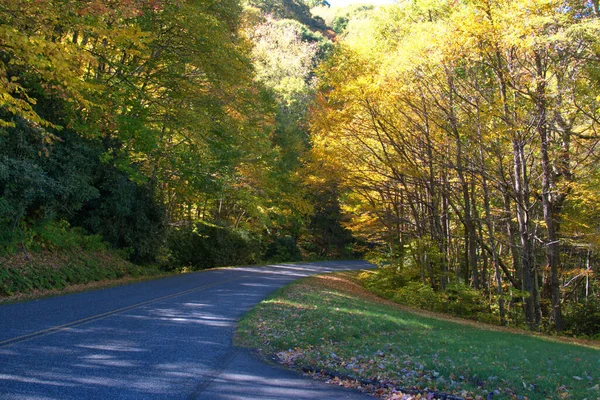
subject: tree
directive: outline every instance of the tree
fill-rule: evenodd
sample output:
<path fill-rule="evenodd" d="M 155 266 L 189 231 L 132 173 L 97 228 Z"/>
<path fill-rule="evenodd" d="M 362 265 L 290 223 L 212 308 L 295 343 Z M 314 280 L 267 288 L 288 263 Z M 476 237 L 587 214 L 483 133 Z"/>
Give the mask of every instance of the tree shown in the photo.
<path fill-rule="evenodd" d="M 593 51 L 596 39 L 588 33 L 598 28 L 598 22 L 576 10 L 561 10 L 541 1 L 496 3 L 484 1 L 465 4 L 423 4 L 389 8 L 347 28 L 344 42 L 340 44 L 331 61 L 322 68 L 321 99 L 312 123 L 315 134 L 315 148 L 345 173 L 344 182 L 365 205 L 354 209 L 376 215 L 393 262 L 399 264 L 411 253 L 421 267 L 421 280 L 442 291 L 449 281 L 469 282 L 475 288 L 488 292 L 492 281 L 495 286 L 501 322 L 505 322 L 504 281 L 510 282 L 521 298 L 526 321 L 536 330 L 542 322 L 552 322 L 558 331 L 561 327 L 565 267 L 560 260 L 573 238 L 563 237 L 561 226 L 569 217 L 565 213 L 578 173 L 588 163 L 598 137 L 577 133 L 595 131 L 595 99 L 579 89 L 595 80 L 581 61 L 587 59 L 587 68 L 599 62 Z M 367 217 L 356 215 L 356 224 L 361 224 Z M 425 252 L 423 241 L 435 247 Z M 591 104 L 586 110 L 577 104 Z"/>

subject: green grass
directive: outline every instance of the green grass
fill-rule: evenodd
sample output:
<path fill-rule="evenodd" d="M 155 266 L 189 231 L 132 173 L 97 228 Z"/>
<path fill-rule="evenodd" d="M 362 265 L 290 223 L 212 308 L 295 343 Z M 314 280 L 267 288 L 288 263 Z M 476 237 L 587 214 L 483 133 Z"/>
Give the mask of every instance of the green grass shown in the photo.
<path fill-rule="evenodd" d="M 265 355 L 277 355 L 282 362 L 294 367 L 311 367 L 361 379 L 395 383 L 399 387 L 412 387 L 476 398 L 495 391 L 494 399 L 511 399 L 520 397 L 530 399 L 600 399 L 600 351 L 598 346 L 571 344 L 526 334 L 518 334 L 499 329 L 478 327 L 473 323 L 463 323 L 419 315 L 377 298 L 364 291 L 354 280 L 353 275 L 337 274 L 305 279 L 292 284 L 278 291 L 251 311 L 239 324 L 236 344 L 259 349 Z"/>

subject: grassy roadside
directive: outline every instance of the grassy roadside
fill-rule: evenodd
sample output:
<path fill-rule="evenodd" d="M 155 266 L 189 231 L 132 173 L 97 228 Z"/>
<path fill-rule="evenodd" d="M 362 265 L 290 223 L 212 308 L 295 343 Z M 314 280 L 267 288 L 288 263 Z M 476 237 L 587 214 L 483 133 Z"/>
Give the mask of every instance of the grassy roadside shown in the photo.
<path fill-rule="evenodd" d="M 298 369 L 327 371 L 336 383 L 359 387 L 388 399 L 419 398 L 402 393 L 401 388 L 453 394 L 464 398 L 523 399 L 600 399 L 600 346 L 565 343 L 525 334 L 519 334 L 491 327 L 487 329 L 473 324 L 420 315 L 368 293 L 356 282 L 351 272 L 308 278 L 294 283 L 278 291 L 246 315 L 239 325 L 236 344 L 257 349 L 265 356 L 276 356 L 280 362 Z"/>

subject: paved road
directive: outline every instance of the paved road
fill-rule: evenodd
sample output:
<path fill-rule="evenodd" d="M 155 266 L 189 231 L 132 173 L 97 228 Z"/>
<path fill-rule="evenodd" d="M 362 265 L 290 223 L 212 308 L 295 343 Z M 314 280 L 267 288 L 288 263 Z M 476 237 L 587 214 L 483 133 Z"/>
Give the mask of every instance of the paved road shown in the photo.
<path fill-rule="evenodd" d="M 11 305 L 0 306 L 0 399 L 286 399 L 364 399 L 369 397 L 359 393 L 331 386 L 258 361 L 245 350 L 233 347 L 232 340 L 236 322 L 244 313 L 275 289 L 298 278 L 318 273 L 371 267 L 368 263 L 357 261 L 251 267 L 201 272 L 141 283 Z"/>

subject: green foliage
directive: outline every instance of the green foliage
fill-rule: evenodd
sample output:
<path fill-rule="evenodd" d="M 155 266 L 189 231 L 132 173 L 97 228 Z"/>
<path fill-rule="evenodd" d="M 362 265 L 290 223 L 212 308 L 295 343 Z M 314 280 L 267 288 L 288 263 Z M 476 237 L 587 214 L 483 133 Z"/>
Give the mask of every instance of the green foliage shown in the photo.
<path fill-rule="evenodd" d="M 258 262 L 261 257 L 261 244 L 259 240 L 247 232 L 240 230 L 232 230 L 225 227 L 208 225 L 201 223 L 197 223 L 180 227 L 174 227 L 168 230 L 167 243 L 171 259 L 171 267 L 191 267 L 196 270 L 225 266 L 252 264 Z"/>
<path fill-rule="evenodd" d="M 347 27 L 350 20 L 358 18 L 364 18 L 368 13 L 374 9 L 374 5 L 351 5 L 344 8 L 337 13 L 333 19 L 332 24 L 332 28 L 336 33 L 341 34 L 345 31 Z"/>
<path fill-rule="evenodd" d="M 129 276 L 136 277 L 144 275 L 155 275 L 161 273 L 156 268 L 139 266 L 129 263 L 113 252 L 102 250 L 92 250 L 97 244 L 92 244 L 88 242 L 84 252 L 80 250 L 66 251 L 62 250 L 56 253 L 44 252 L 31 254 L 28 259 L 23 259 L 21 255 L 16 255 L 0 259 L 0 297 L 6 297 L 18 294 L 26 294 L 38 291 L 63 289 L 68 286 L 110 279 L 117 279 Z M 59 236 L 66 237 L 64 233 L 54 237 L 55 239 Z M 76 245 L 72 241 L 70 245 Z"/>
<path fill-rule="evenodd" d="M 89 158 L 89 148 L 64 140 L 58 144 L 57 157 L 49 158 L 48 144 L 40 143 L 34 128 L 24 120 L 16 120 L 16 128 L 8 128 L 0 133 L 0 173 L 0 233 L 0 247 L 7 249 L 19 242 L 26 242 L 28 237 L 35 236 L 43 231 L 49 221 L 66 219 L 86 201 L 98 196 L 98 192 L 90 183 L 91 164 L 95 163 Z M 68 152 L 74 153 L 70 156 L 62 150 L 68 147 Z"/>
<path fill-rule="evenodd" d="M 448 286 L 441 297 L 442 299 L 442 310 L 456 316 L 471 318 L 476 318 L 479 313 L 483 313 L 487 311 L 487 301 L 482 293 L 463 283 L 457 282 L 448 285 Z"/>
<path fill-rule="evenodd" d="M 324 5 L 325 1 L 326 0 L 303 0 L 303 1 L 307 6 L 311 8 L 319 6 Z"/>
<path fill-rule="evenodd" d="M 332 24 L 332 28 L 336 33 L 341 34 L 346 29 L 348 22 L 348 17 L 344 16 L 341 16 L 337 15 L 333 20 Z"/>
<path fill-rule="evenodd" d="M 158 2 L 115 0 L 108 6 L 99 2 L 33 2 L 26 0 L 7 0 L 0 9 L 0 252 L 118 249 L 138 264 L 157 260 L 199 268 L 255 262 L 261 258 L 265 237 L 300 237 L 311 209 L 302 186 L 303 157 L 309 141 L 304 117 L 314 96 L 314 66 L 333 49 L 324 25 L 312 17 L 308 8 L 301 0 L 258 0 L 250 3 L 263 14 L 252 21 L 252 11 L 236 0 L 182 2 L 169 0 Z M 272 256 L 279 259 L 299 259 L 298 248 L 282 239 L 272 244 Z"/>
<path fill-rule="evenodd" d="M 408 283 L 407 277 L 398 270 L 397 266 L 383 266 L 374 271 L 370 271 L 360 276 L 365 287 L 379 295 L 386 298 L 392 298 L 398 289 L 404 286 Z"/>
<path fill-rule="evenodd" d="M 353 248 L 354 240 L 351 232 L 343 226 L 346 218 L 340 207 L 339 194 L 339 190 L 333 182 L 327 182 L 326 184 L 320 185 L 311 185 L 308 195 L 311 202 L 315 205 L 308 226 L 308 235 L 307 244 L 303 246 L 308 248 L 320 257 L 343 258 L 355 258 L 357 255 Z"/>
<path fill-rule="evenodd" d="M 44 148 L 37 144 L 34 132 L 26 126 L 21 126 L 0 133 L 0 193 L 3 205 L 0 210 L 0 222 L 11 232 L 24 219 L 51 217 L 57 214 L 62 207 L 69 208 L 89 196 L 93 196 L 93 190 L 84 182 L 79 182 L 66 176 L 60 176 L 60 171 L 55 171 L 54 177 L 44 167 L 48 162 L 45 157 L 37 154 Z M 70 166 L 64 165 L 63 170 L 68 170 Z"/>
<path fill-rule="evenodd" d="M 585 301 L 577 303 L 571 303 L 565 311 L 565 326 L 566 332 L 578 336 L 586 336 L 595 339 L 600 339 L 600 297 L 596 296 L 594 297 L 590 297 Z"/>
<path fill-rule="evenodd" d="M 360 277 L 363 286 L 378 295 L 404 305 L 420 308 L 432 311 L 438 311 L 457 316 L 497 323 L 489 310 L 487 300 L 482 292 L 462 283 L 455 282 L 450 284 L 442 291 L 435 291 L 430 284 L 423 283 L 414 268 L 408 265 L 401 268 L 393 265 L 381 266 L 378 270 L 362 273 Z"/>
<path fill-rule="evenodd" d="M 415 307 L 433 311 L 438 311 L 442 309 L 444 305 L 444 297 L 440 293 L 436 292 L 428 285 L 418 282 L 408 282 L 407 284 L 396 291 L 392 298 L 397 303 L 413 307 Z"/>
<path fill-rule="evenodd" d="M 101 235 L 91 235 L 86 232 L 80 227 L 71 228 L 68 222 L 64 220 L 45 220 L 31 228 L 29 243 L 25 243 L 25 247 L 35 251 L 40 251 L 44 249 L 53 251 L 64 250 L 70 251 L 79 250 L 94 252 L 107 250 L 108 246 Z"/>
<path fill-rule="evenodd" d="M 131 257 L 137 262 L 151 261 L 161 247 L 164 236 L 165 203 L 170 218 L 177 219 L 200 199 L 212 200 L 225 192 L 246 194 L 249 178 L 239 166 L 250 159 L 267 158 L 269 150 L 268 104 L 253 81 L 248 42 L 242 32 L 242 8 L 238 0 L 187 2 L 166 1 L 151 7 L 145 2 L 114 1 L 110 7 L 56 2 L 30 2 L 23 0 L 11 0 L 0 9 L 0 40 L 3 44 L 0 62 L 0 80 L 7 91 L 0 102 L 0 239 L 2 245 L 23 241 L 37 224 L 55 220 L 65 220 L 94 234 L 99 234 L 114 247 L 131 249 Z M 236 188 L 243 179 L 245 188 Z M 254 218 L 256 210 L 247 210 Z"/>
<path fill-rule="evenodd" d="M 277 237 L 272 242 L 267 245 L 267 249 L 264 258 L 270 262 L 281 262 L 302 261 L 302 255 L 294 238 L 290 236 L 286 236 L 284 237 Z"/>
<path fill-rule="evenodd" d="M 163 244 L 164 230 L 164 207 L 160 205 L 155 197 L 153 188 L 149 184 L 140 185 L 130 180 L 121 172 L 115 169 L 99 165 L 94 182 L 99 191 L 100 196 L 85 203 L 83 207 L 70 218 L 76 224 L 83 227 L 90 233 L 100 235 L 115 248 L 122 249 L 131 248 L 131 259 L 136 262 L 146 262 L 154 260 L 158 251 Z"/>
<path fill-rule="evenodd" d="M 314 91 L 314 85 L 311 81 L 312 73 L 317 61 L 317 53 L 326 51 L 325 47 L 318 45 L 325 42 L 323 37 L 311 32 L 304 25 L 294 20 L 285 19 L 281 20 L 269 20 L 256 28 L 252 35 L 254 43 L 253 53 L 254 63 L 256 70 L 256 79 L 274 92 L 280 106 L 289 114 L 302 118 L 311 98 L 310 93 Z"/>
<path fill-rule="evenodd" d="M 152 188 L 146 184 L 137 184 L 115 165 L 120 159 L 112 156 L 113 165 L 100 161 L 106 150 L 105 144 L 97 140 L 83 138 L 70 131 L 62 130 L 61 139 L 50 146 L 39 142 L 34 128 L 24 120 L 19 120 L 15 128 L 6 128 L 0 136 L 0 152 L 6 154 L 0 157 L 0 219 L 0 244 L 6 251 L 12 251 L 21 244 L 28 248 L 39 249 L 45 242 L 52 248 L 72 249 L 77 245 L 85 246 L 84 231 L 68 232 L 69 225 L 82 228 L 92 235 L 99 235 L 116 249 L 131 248 L 133 260 L 140 261 L 151 261 L 162 242 L 162 223 L 164 211 L 155 198 Z M 38 105 L 42 109 L 50 105 L 41 101 Z M 97 239 L 90 237 L 91 243 Z"/>
<path fill-rule="evenodd" d="M 309 7 L 312 7 L 313 1 L 308 2 L 303 0 L 249 0 L 250 5 L 259 9 L 265 15 L 271 15 L 277 19 L 293 19 L 313 29 L 325 29 L 326 27 L 321 20 L 313 18 Z"/>

